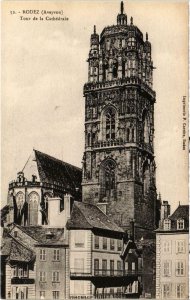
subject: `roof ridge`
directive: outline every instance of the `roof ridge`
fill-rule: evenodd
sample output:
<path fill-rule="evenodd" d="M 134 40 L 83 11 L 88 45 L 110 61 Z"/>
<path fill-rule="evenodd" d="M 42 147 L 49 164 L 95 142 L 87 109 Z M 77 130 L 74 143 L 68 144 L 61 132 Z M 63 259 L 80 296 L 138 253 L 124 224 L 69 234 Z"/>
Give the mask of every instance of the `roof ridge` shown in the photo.
<path fill-rule="evenodd" d="M 89 222 L 84 214 L 81 210 L 79 206 L 77 205 L 76 207 L 79 209 L 86 221 L 89 225 L 89 226 L 93 227 L 92 226 Z M 76 204 L 81 203 L 83 202 L 75 201 L 74 200 L 74 204 L 78 203 Z"/>
<path fill-rule="evenodd" d="M 29 233 L 25 230 L 23 230 L 23 227 L 26 228 L 27 226 L 26 227 L 22 226 L 15 224 L 17 227 L 29 236 L 33 239 L 38 242 L 39 241 L 35 238 Z M 38 225 L 33 227 L 39 227 L 41 230 L 42 226 Z M 29 226 L 27 227 L 31 227 L 33 226 Z"/>
<path fill-rule="evenodd" d="M 182 218 L 182 219 L 184 218 L 188 218 L 189 216 L 189 205 L 179 205 L 175 210 L 168 218 L 172 220 L 176 220 Z"/>
<path fill-rule="evenodd" d="M 76 201 L 77 203 L 77 207 L 78 207 L 80 211 L 83 215 L 85 219 L 86 220 L 87 220 L 86 216 L 83 213 L 80 208 L 81 204 L 82 206 L 83 204 L 85 209 L 85 206 L 90 206 L 95 208 L 96 210 L 97 208 L 98 213 L 99 213 L 106 219 L 99 220 L 99 222 L 103 225 L 107 227 L 106 230 L 110 230 L 109 226 L 104 223 L 105 222 L 106 222 L 115 227 L 115 230 L 118 231 L 123 232 L 123 229 L 114 222 L 115 221 L 110 220 L 109 216 L 104 213 L 97 205 L 89 203 L 82 202 Z M 94 227 L 94 225 L 92 225 L 90 221 L 87 221 L 90 226 Z M 101 216 L 100 216 L 101 218 L 103 217 Z"/>
<path fill-rule="evenodd" d="M 26 166 L 29 161 L 30 157 L 31 159 L 32 154 L 30 154 L 24 166 L 25 167 L 23 167 L 21 172 L 23 172 Z"/>
<path fill-rule="evenodd" d="M 63 163 L 68 166 L 77 168 L 78 170 L 82 170 L 82 169 L 76 166 L 66 162 L 62 160 L 50 155 L 35 149 L 33 149 L 35 152 L 36 154 L 36 152 L 46 156 L 56 161 L 58 161 L 62 163 Z"/>
<path fill-rule="evenodd" d="M 120 229 L 123 229 L 121 227 L 117 225 L 114 221 L 110 220 L 109 216 L 100 209 L 97 205 L 89 203 L 79 202 L 84 204 L 87 205 L 85 204 L 96 207 L 107 219 L 110 223 L 116 226 Z"/>

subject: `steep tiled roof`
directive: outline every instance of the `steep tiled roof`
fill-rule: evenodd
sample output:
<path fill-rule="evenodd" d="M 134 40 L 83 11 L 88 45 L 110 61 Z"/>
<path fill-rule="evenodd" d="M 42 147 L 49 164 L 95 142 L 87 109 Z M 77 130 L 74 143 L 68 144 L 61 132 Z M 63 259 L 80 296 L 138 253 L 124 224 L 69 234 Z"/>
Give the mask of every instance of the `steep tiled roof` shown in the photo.
<path fill-rule="evenodd" d="M 3 223 L 6 219 L 6 217 L 9 212 L 9 205 L 5 205 L 0 211 L 0 215 L 1 221 L 2 227 L 3 225 Z"/>
<path fill-rule="evenodd" d="M 38 246 L 59 246 L 68 245 L 68 242 L 66 238 L 65 239 L 64 229 L 62 228 L 48 228 L 48 230 L 46 232 L 45 236 L 40 242 L 35 245 Z"/>
<path fill-rule="evenodd" d="M 66 189 L 70 189 L 72 190 L 76 188 L 80 188 L 82 179 L 82 171 L 81 169 L 77 167 L 62 161 L 58 159 L 46 154 L 36 150 L 34 150 L 36 158 L 40 179 L 43 183 L 44 182 L 60 184 L 64 185 Z"/>
<path fill-rule="evenodd" d="M 31 237 L 35 240 L 40 243 L 46 243 L 51 242 L 49 243 L 65 242 L 64 237 L 64 228 L 47 227 L 39 226 L 16 226 L 19 228 L 25 233 Z M 48 234 L 51 233 L 52 235 L 51 240 L 49 239 L 47 239 L 47 234 Z"/>
<path fill-rule="evenodd" d="M 4 256 L 8 256 L 10 254 L 11 248 L 11 243 L 12 239 L 11 238 L 5 237 L 6 238 L 2 238 L 1 243 L 1 255 Z"/>
<path fill-rule="evenodd" d="M 177 209 L 174 212 L 169 218 L 169 219 L 174 220 L 180 219 L 180 218 L 185 220 L 189 220 L 189 205 L 179 205 Z"/>
<path fill-rule="evenodd" d="M 162 221 L 159 228 L 154 231 L 157 232 L 179 232 L 183 231 L 184 232 L 188 232 L 189 230 L 189 205 L 179 205 L 172 215 L 167 218 L 171 220 L 171 228 L 169 229 L 164 229 L 164 220 L 162 220 Z M 184 221 L 184 228 L 180 228 L 179 230 L 177 223 L 178 225 L 177 221 L 181 219 L 185 220 Z"/>
<path fill-rule="evenodd" d="M 47 239 L 42 242 L 37 243 L 35 246 L 53 246 L 51 247 L 56 246 L 54 247 L 59 246 L 64 246 L 68 245 L 68 241 L 65 239 L 64 234 L 63 232 L 60 236 L 55 238 L 52 234 L 52 237 L 48 239 Z"/>
<path fill-rule="evenodd" d="M 9 261 L 13 261 L 28 262 L 34 259 L 35 255 L 35 246 L 44 245 L 67 245 L 67 242 L 64 236 L 64 228 L 55 228 L 39 226 L 31 226 L 25 227 L 16 225 L 13 229 L 17 228 L 32 238 L 30 241 L 26 236 L 27 235 L 22 235 L 17 233 L 17 237 L 13 237 L 10 231 L 10 236 L 2 238 L 1 249 L 1 255 L 7 256 Z"/>
<path fill-rule="evenodd" d="M 70 229 L 93 229 L 93 228 L 97 229 L 101 229 L 114 232 L 118 232 L 123 233 L 124 231 L 108 218 L 108 216 L 103 213 L 97 206 L 91 204 L 80 202 L 75 201 L 73 207 L 70 220 L 68 221 L 67 226 Z"/>
<path fill-rule="evenodd" d="M 22 245 L 15 240 L 12 239 L 11 245 L 11 249 L 9 257 L 9 260 L 12 261 L 28 262 L 32 260 L 35 256 L 34 252 Z"/>
<path fill-rule="evenodd" d="M 128 241 L 124 246 L 124 247 L 120 256 L 122 257 L 122 259 L 126 257 L 129 252 L 130 249 L 135 249 L 136 251 L 137 248 L 135 243 L 133 242 L 135 241 L 129 240 Z"/>

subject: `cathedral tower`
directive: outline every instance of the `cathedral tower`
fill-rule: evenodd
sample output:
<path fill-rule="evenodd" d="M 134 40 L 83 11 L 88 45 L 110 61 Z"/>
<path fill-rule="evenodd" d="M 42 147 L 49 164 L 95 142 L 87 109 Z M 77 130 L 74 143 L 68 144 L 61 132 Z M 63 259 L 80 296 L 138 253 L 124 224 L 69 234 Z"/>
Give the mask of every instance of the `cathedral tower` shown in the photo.
<path fill-rule="evenodd" d="M 156 218 L 156 197 L 154 147 L 154 113 L 155 93 L 152 88 L 153 78 L 153 64 L 151 56 L 151 44 L 148 40 L 148 33 L 143 39 L 143 34 L 133 23 L 132 16 L 129 23 L 122 1 L 120 11 L 117 17 L 117 25 L 105 27 L 99 37 L 96 31 L 96 26 L 91 36 L 88 63 L 88 81 L 84 86 L 85 108 L 85 149 L 83 159 L 83 179 L 82 186 L 84 202 L 107 204 L 107 214 L 112 216 L 115 222 L 127 229 L 131 221 L 135 219 L 136 227 L 152 230 L 155 228 Z"/>

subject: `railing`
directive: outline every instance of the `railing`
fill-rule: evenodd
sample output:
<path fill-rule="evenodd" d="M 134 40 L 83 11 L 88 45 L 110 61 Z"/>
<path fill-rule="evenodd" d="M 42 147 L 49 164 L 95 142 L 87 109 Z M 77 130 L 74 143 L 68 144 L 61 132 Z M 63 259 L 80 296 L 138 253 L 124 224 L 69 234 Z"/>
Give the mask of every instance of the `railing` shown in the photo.
<path fill-rule="evenodd" d="M 55 188 L 60 189 L 65 188 L 65 185 L 61 184 L 63 183 L 55 182 L 51 183 L 45 182 L 40 182 L 34 181 L 36 182 L 26 180 L 21 182 L 15 181 L 13 181 L 9 183 L 9 188 L 20 187 L 27 186 L 25 187 L 30 186 L 40 187 L 49 188 Z"/>
<path fill-rule="evenodd" d="M 122 139 L 113 139 L 115 140 L 99 141 L 98 141 L 92 144 L 92 147 L 95 148 L 111 147 L 120 146 L 124 145 L 124 143 Z"/>
<path fill-rule="evenodd" d="M 23 186 L 28 186 L 26 185 L 33 186 L 37 186 L 37 187 L 41 185 L 41 183 L 36 181 L 35 182 L 31 181 L 21 181 L 23 182 L 15 181 L 11 181 L 13 182 L 9 183 L 9 188 L 11 188 Z"/>
<path fill-rule="evenodd" d="M 120 32 L 124 32 L 124 33 L 129 31 L 130 29 L 130 25 L 111 25 L 113 26 L 109 26 L 105 27 L 100 35 L 101 40 L 104 36 L 104 35 L 117 33 Z M 141 31 L 135 26 L 132 26 L 134 32 L 135 31 L 138 37 L 139 35 L 141 39 L 143 39 L 143 35 Z"/>
<path fill-rule="evenodd" d="M 93 83 L 95 82 L 89 82 L 84 85 L 84 92 L 95 90 L 103 88 L 108 88 L 116 86 L 129 85 L 140 85 L 142 89 L 143 89 L 148 93 L 154 98 L 155 98 L 156 94 L 149 86 L 138 77 L 134 76 L 133 77 L 131 76 L 132 77 L 127 77 L 114 80 L 99 82 Z"/>
<path fill-rule="evenodd" d="M 126 25 L 127 26 L 121 25 L 123 26 L 119 25 L 115 25 L 113 26 L 109 26 L 105 27 L 100 35 L 101 40 L 102 38 L 105 34 L 109 34 L 118 33 L 118 31 L 121 32 L 128 32 L 128 26 Z"/>
<path fill-rule="evenodd" d="M 130 294 L 120 292 L 116 292 L 114 293 L 100 293 L 95 295 L 91 295 L 85 296 L 87 295 L 81 295 L 79 294 L 75 295 L 71 294 L 70 297 L 70 299 L 110 299 L 114 298 L 121 299 L 126 299 L 126 298 L 130 299 L 129 296 Z M 137 293 L 135 294 L 136 293 L 132 294 L 137 296 L 134 298 L 138 298 Z"/>
<path fill-rule="evenodd" d="M 35 282 L 36 281 L 32 278 L 28 278 L 22 277 L 21 278 L 17 277 L 13 277 L 12 279 L 11 277 L 11 284 L 34 284 Z"/>
<path fill-rule="evenodd" d="M 138 293 L 128 293 L 118 292 L 114 292 L 112 293 L 100 293 L 95 295 L 94 298 L 95 299 L 111 299 L 115 298 L 122 299 L 131 299 L 131 297 L 137 299 L 135 298 L 139 298 L 138 295 Z"/>
<path fill-rule="evenodd" d="M 73 277 L 115 277 L 132 276 L 137 276 L 142 274 L 142 270 L 127 270 L 109 269 L 93 269 L 92 272 L 83 269 L 79 269 L 73 268 L 75 269 L 70 269 L 70 276 Z"/>
<path fill-rule="evenodd" d="M 77 294 L 77 295 L 70 294 L 70 299 L 93 299 L 96 297 L 93 295 L 87 295 L 89 296 Z"/>

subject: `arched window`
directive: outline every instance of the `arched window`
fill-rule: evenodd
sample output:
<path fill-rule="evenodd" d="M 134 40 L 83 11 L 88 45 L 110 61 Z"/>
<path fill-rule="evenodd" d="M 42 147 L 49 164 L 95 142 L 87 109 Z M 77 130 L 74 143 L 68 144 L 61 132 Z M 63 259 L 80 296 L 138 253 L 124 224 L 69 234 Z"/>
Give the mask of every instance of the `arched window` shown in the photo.
<path fill-rule="evenodd" d="M 14 220 L 17 224 L 22 225 L 24 225 L 23 207 L 24 206 L 25 198 L 24 193 L 22 192 L 18 192 L 16 196 L 16 200 L 15 215 L 15 220 Z"/>
<path fill-rule="evenodd" d="M 113 65 L 113 78 L 117 78 L 118 74 L 118 62 L 114 62 Z"/>
<path fill-rule="evenodd" d="M 111 108 L 107 110 L 106 113 L 105 118 L 106 116 L 106 138 L 107 140 L 114 139 L 115 139 L 115 129 L 116 125 L 115 120 L 115 110 Z"/>
<path fill-rule="evenodd" d="M 106 81 L 107 80 L 108 68 L 108 64 L 106 61 L 103 65 L 103 80 Z"/>
<path fill-rule="evenodd" d="M 125 75 L 125 61 L 123 61 L 122 64 L 122 76 L 124 79 Z"/>
<path fill-rule="evenodd" d="M 145 163 L 143 169 L 143 185 L 144 193 L 145 195 L 148 191 L 150 184 L 150 172 L 148 163 Z"/>
<path fill-rule="evenodd" d="M 96 140 L 96 133 L 94 131 L 92 134 L 92 144 L 93 146 Z"/>
<path fill-rule="evenodd" d="M 130 107 L 131 106 L 127 105 L 127 114 L 130 114 Z"/>
<path fill-rule="evenodd" d="M 28 225 L 38 225 L 38 210 L 39 200 L 39 196 L 36 192 L 32 192 L 29 194 L 28 205 Z"/>
<path fill-rule="evenodd" d="M 135 136 L 135 132 L 133 127 L 132 129 L 132 142 L 134 142 Z"/>
<path fill-rule="evenodd" d="M 110 39 L 106 40 L 106 49 L 109 50 L 110 50 L 110 40 L 108 40 Z"/>
<path fill-rule="evenodd" d="M 131 141 L 130 140 L 130 130 L 131 129 L 127 128 L 127 142 Z"/>
<path fill-rule="evenodd" d="M 100 168 L 100 200 L 101 200 L 105 197 L 109 198 L 112 196 L 114 196 L 114 193 L 116 189 L 116 164 L 113 160 L 109 159 L 102 163 L 102 164 Z"/>
<path fill-rule="evenodd" d="M 16 196 L 16 202 L 18 210 L 21 210 L 23 208 L 24 202 L 24 193 L 22 192 L 18 192 Z"/>
<path fill-rule="evenodd" d="M 143 125 L 143 139 L 144 143 L 147 143 L 148 144 L 150 140 L 150 126 L 148 116 L 146 110 L 143 114 L 143 119 L 142 117 Z"/>
<path fill-rule="evenodd" d="M 87 145 L 90 146 L 90 142 L 91 134 L 89 132 L 87 135 Z"/>
<path fill-rule="evenodd" d="M 52 197 L 51 193 L 46 192 L 45 194 L 44 192 L 43 198 L 40 204 L 41 207 L 40 210 L 42 214 L 42 225 L 47 225 L 48 223 L 48 199 Z M 61 206 L 61 202 L 60 200 L 60 204 Z"/>

